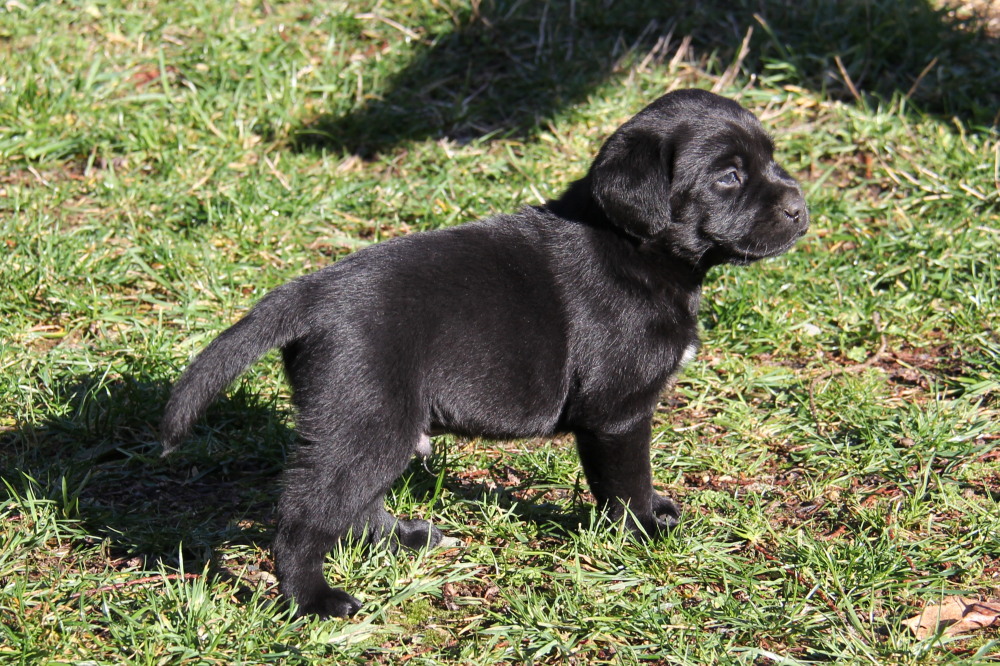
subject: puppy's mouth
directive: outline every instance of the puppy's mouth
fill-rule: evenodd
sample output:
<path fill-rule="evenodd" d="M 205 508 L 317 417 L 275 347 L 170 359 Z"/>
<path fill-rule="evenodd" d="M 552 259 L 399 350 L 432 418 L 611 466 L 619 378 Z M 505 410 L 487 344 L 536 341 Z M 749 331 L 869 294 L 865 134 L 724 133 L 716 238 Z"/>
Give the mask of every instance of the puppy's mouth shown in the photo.
<path fill-rule="evenodd" d="M 772 238 L 762 239 L 754 239 L 746 246 L 723 244 L 721 245 L 729 255 L 728 259 L 729 263 L 741 265 L 780 255 L 787 251 L 795 244 L 797 240 L 805 234 L 806 228 L 798 230 L 789 237 L 782 240 Z"/>

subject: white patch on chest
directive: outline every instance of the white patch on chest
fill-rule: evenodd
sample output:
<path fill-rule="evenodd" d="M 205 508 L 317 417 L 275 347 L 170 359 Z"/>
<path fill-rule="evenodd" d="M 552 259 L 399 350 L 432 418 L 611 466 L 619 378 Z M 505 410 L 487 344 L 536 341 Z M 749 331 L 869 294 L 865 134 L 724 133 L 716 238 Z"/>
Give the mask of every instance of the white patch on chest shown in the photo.
<path fill-rule="evenodd" d="M 698 349 L 698 343 L 691 343 L 684 351 L 678 364 L 676 372 L 679 372 L 696 357 Z"/>
<path fill-rule="evenodd" d="M 417 457 L 424 458 L 430 457 L 432 453 L 432 446 L 430 438 L 427 434 L 422 434 L 415 447 L 414 452 Z"/>
<path fill-rule="evenodd" d="M 672 373 L 665 384 L 664 390 L 669 390 L 673 387 L 684 367 L 696 357 L 699 346 L 697 342 L 691 342 L 684 350 L 673 369 Z"/>

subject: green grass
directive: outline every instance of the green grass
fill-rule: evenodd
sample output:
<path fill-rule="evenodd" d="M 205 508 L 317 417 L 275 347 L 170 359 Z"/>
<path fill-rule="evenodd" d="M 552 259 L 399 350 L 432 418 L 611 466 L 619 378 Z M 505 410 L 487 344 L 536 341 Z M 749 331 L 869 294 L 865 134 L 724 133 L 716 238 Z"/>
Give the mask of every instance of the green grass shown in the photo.
<path fill-rule="evenodd" d="M 981 663 L 1000 659 L 996 628 L 955 640 L 916 641 L 900 622 L 945 594 L 1000 598 L 1000 274 L 998 17 L 926 2 L 617 2 L 395 0 L 380 3 L 22 1 L 0 9 L 0 664 L 398 663 L 431 664 Z M 398 558 L 345 545 L 330 555 L 326 574 L 367 604 L 354 621 L 291 620 L 277 603 L 270 552 L 279 474 L 294 443 L 293 418 L 276 353 L 256 365 L 219 401 L 178 456 L 161 460 L 155 428 L 170 387 L 189 358 L 272 287 L 384 238 L 467 221 L 552 197 L 584 171 L 604 136 L 666 89 L 713 86 L 755 110 L 775 136 L 783 162 L 806 186 L 813 230 L 789 255 L 751 267 L 716 270 L 706 286 L 702 352 L 664 399 L 653 430 L 656 485 L 685 504 L 684 526 L 651 545 L 634 543 L 595 518 L 570 440 L 495 443 L 439 437 L 428 471 L 416 464 L 389 496 L 393 512 L 432 520 L 463 545 Z"/>

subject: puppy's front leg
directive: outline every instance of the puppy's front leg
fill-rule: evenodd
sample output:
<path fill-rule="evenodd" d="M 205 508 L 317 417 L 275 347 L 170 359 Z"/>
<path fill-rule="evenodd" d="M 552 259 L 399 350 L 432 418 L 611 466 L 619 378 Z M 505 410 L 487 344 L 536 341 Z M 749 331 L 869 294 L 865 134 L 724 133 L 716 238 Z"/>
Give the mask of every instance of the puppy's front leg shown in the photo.
<path fill-rule="evenodd" d="M 651 429 L 646 419 L 640 425 L 615 433 L 586 430 L 576 430 L 577 445 L 584 471 L 599 507 L 615 520 L 621 519 L 627 508 L 630 514 L 626 520 L 627 526 L 638 534 L 649 537 L 678 524 L 680 508 L 670 499 L 660 495 L 653 490 L 649 448 Z"/>

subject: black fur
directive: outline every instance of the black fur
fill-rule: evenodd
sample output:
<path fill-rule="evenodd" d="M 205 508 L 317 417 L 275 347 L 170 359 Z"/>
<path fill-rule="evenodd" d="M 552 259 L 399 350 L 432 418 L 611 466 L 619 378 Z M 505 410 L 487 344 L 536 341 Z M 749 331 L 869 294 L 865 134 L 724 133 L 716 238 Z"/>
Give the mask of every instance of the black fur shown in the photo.
<path fill-rule="evenodd" d="M 266 350 L 281 346 L 296 405 L 301 444 L 281 498 L 274 550 L 282 593 L 298 602 L 300 612 L 329 616 L 352 616 L 361 604 L 346 592 L 328 587 L 322 572 L 323 557 L 348 530 L 412 548 L 438 543 L 442 534 L 427 522 L 397 520 L 385 511 L 382 496 L 434 430 L 504 439 L 574 432 L 586 477 L 601 508 L 641 534 L 651 535 L 678 522 L 679 507 L 653 490 L 649 453 L 651 418 L 661 390 L 696 347 L 701 284 L 709 268 L 722 262 L 745 263 L 784 252 L 807 229 L 808 215 L 798 184 L 772 160 L 773 144 L 754 116 L 732 101 L 695 89 L 663 95 L 610 136 L 587 174 L 557 200 L 513 214 L 383 242 L 274 290 L 196 358 L 173 390 L 162 424 L 164 451 L 173 450 L 214 397 Z"/>

